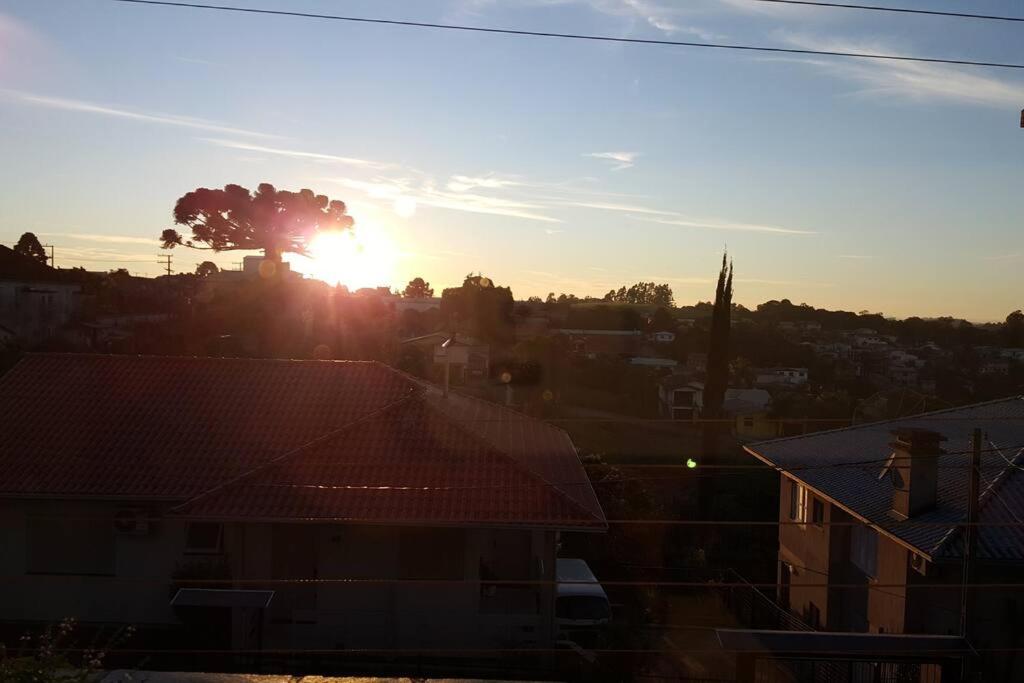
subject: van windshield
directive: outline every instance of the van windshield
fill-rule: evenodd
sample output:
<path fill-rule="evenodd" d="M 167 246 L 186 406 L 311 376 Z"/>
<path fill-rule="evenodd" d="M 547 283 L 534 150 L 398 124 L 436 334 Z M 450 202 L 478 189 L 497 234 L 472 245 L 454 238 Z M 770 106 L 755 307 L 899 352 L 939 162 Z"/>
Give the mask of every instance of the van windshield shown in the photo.
<path fill-rule="evenodd" d="M 593 620 L 608 619 L 610 615 L 610 609 L 607 600 L 594 596 L 567 596 L 557 598 L 556 611 L 557 617 L 561 619 L 584 620 Z"/>

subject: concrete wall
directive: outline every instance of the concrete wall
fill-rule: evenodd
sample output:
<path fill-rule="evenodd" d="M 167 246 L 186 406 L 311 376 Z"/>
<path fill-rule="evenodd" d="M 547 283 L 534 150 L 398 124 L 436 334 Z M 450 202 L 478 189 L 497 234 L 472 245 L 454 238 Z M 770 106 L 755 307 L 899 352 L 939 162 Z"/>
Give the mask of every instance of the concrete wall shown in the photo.
<path fill-rule="evenodd" d="M 308 568 L 301 561 L 290 569 L 302 576 L 312 572 L 324 582 L 306 588 L 278 584 L 270 587 L 276 591 L 273 605 L 264 616 L 264 647 L 368 648 L 493 647 L 550 643 L 553 637 L 554 586 L 496 587 L 488 593 L 486 579 L 481 577 L 481 562 L 514 568 L 511 574 L 496 577 L 508 580 L 554 580 L 555 542 L 553 532 L 485 529 L 445 530 L 353 525 L 318 525 L 311 527 L 314 555 Z M 231 535 L 237 545 L 230 549 L 236 577 L 249 579 L 284 578 L 280 553 L 296 554 L 295 548 L 285 548 L 288 536 L 304 533 L 303 525 L 251 526 Z M 414 536 L 418 533 L 438 533 L 443 545 L 434 552 L 448 552 L 459 546 L 460 556 L 441 562 L 443 572 L 435 573 L 429 566 L 423 571 L 444 582 L 411 581 L 423 573 L 410 565 L 408 544 L 413 543 L 413 553 L 422 556 Z M 236 615 L 235 646 L 255 647 L 251 615 Z M 509 547 L 526 552 L 521 562 L 509 562 L 500 554 Z M 379 579 L 381 583 L 361 582 L 345 583 L 343 579 Z"/>
<path fill-rule="evenodd" d="M 779 526 L 779 560 L 796 566 L 791 576 L 790 599 L 790 610 L 803 619 L 811 603 L 819 609 L 822 625 L 828 623 L 828 588 L 823 585 L 827 583 L 830 567 L 830 541 L 829 537 L 831 506 L 825 503 L 824 517 L 825 525 L 818 527 L 809 520 L 813 494 L 808 491 L 808 522 L 804 524 L 790 524 L 790 487 L 793 480 L 786 476 L 781 477 L 779 520 L 787 523 Z"/>
<path fill-rule="evenodd" d="M 303 524 L 224 524 L 222 555 L 186 555 L 186 522 L 161 519 L 140 536 L 114 531 L 115 511 L 139 505 L 97 502 L 0 500 L 0 621 L 56 622 L 68 616 L 83 622 L 109 622 L 141 626 L 189 623 L 186 608 L 172 609 L 173 579 L 186 568 L 194 569 L 189 578 L 209 578 L 203 567 L 222 565 L 230 578 L 247 580 L 245 587 L 275 590 L 270 609 L 235 608 L 224 614 L 224 626 L 209 626 L 218 638 L 239 648 L 274 647 L 290 648 L 493 647 L 551 644 L 554 634 L 554 585 L 488 586 L 487 580 L 555 581 L 555 533 L 544 531 Z M 96 519 L 96 543 L 82 545 L 92 564 L 91 575 L 55 573 L 70 567 L 74 541 L 46 545 L 51 572 L 39 572 L 38 519 Z M 322 583 L 272 582 L 305 578 L 336 580 Z M 380 583 L 344 583 L 344 579 L 380 579 Z M 394 581 L 418 578 L 443 579 L 447 582 Z"/>
<path fill-rule="evenodd" d="M 70 616 L 82 621 L 131 623 L 135 625 L 178 623 L 169 605 L 170 579 L 184 548 L 184 522 L 162 521 L 153 525 L 146 535 L 130 535 L 112 532 L 113 540 L 111 570 L 107 575 L 92 576 L 30 573 L 29 538 L 29 517 L 52 519 L 56 517 L 107 518 L 112 529 L 114 511 L 131 505 L 108 503 L 63 502 L 59 504 L 24 500 L 0 500 L 0 574 L 6 579 L 0 583 L 0 620 L 55 622 Z"/>

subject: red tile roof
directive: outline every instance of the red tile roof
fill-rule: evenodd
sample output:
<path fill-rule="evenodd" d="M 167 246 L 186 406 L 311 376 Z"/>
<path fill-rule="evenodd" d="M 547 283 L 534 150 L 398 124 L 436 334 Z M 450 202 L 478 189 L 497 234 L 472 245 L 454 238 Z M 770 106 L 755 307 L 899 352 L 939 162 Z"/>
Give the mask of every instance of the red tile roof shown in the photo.
<path fill-rule="evenodd" d="M 390 523 L 508 524 L 568 528 L 605 528 L 603 514 L 567 434 L 555 428 L 496 405 L 456 395 L 443 399 L 435 389 L 379 363 L 30 354 L 0 380 L 0 495 L 88 495 L 181 501 L 176 511 L 194 517 L 275 520 L 341 520 Z"/>

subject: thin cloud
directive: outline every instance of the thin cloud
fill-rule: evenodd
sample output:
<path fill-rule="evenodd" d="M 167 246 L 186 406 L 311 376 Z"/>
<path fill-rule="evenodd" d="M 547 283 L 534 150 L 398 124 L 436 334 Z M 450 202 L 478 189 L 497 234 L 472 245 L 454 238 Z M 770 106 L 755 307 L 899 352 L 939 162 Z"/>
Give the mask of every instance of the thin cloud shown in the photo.
<path fill-rule="evenodd" d="M 1019 106 L 1024 99 L 1024 84 L 948 65 L 888 60 L 819 59 L 798 57 L 782 59 L 808 64 L 831 76 L 862 85 L 853 94 L 871 97 L 897 98 L 919 102 L 943 101 L 996 107 Z M 900 51 L 882 43 L 855 43 L 847 41 L 823 39 L 802 34 L 778 33 L 779 37 L 789 44 L 802 49 L 849 52 L 880 53 L 903 56 Z"/>
<path fill-rule="evenodd" d="M 662 210 L 631 204 L 626 204 L 610 202 L 588 201 L 565 201 L 560 203 L 565 206 L 631 213 L 636 214 L 667 216 L 677 216 L 675 212 Z"/>
<path fill-rule="evenodd" d="M 429 180 L 418 185 L 406 180 L 398 180 L 383 178 L 376 178 L 371 181 L 365 181 L 341 177 L 324 179 L 364 193 L 373 198 L 394 202 L 403 201 L 413 201 L 419 205 L 464 212 L 503 216 L 550 223 L 562 223 L 560 219 L 537 212 L 536 209 L 542 209 L 541 205 L 467 192 L 453 192 L 436 189 Z"/>
<path fill-rule="evenodd" d="M 661 218 L 646 216 L 630 216 L 635 220 L 673 226 L 729 231 L 756 232 L 774 234 L 797 235 L 810 235 L 817 234 L 816 232 L 768 225 L 730 222 L 717 220 L 703 220 L 684 218 Z"/>
<path fill-rule="evenodd" d="M 237 150 L 320 161 L 332 162 L 375 169 L 390 168 L 394 165 L 364 159 L 334 155 L 325 153 L 276 148 L 236 141 L 212 138 L 199 138 L 203 141 L 222 147 Z"/>
<path fill-rule="evenodd" d="M 844 259 L 859 260 L 865 260 L 872 259 L 875 257 L 871 255 L 849 254 L 839 254 L 838 258 Z"/>
<path fill-rule="evenodd" d="M 736 282 L 740 284 L 758 284 L 778 286 L 803 286 L 826 287 L 836 287 L 835 283 L 797 280 L 782 280 L 754 278 L 737 278 Z"/>
<path fill-rule="evenodd" d="M 548 236 L 565 233 L 564 232 L 564 230 L 558 229 L 545 229 L 545 234 L 550 235 Z"/>
<path fill-rule="evenodd" d="M 597 152 L 584 154 L 583 156 L 607 161 L 614 162 L 610 170 L 616 171 L 627 169 L 633 167 L 639 154 L 635 152 L 630 152 L 619 151 L 615 152 Z"/>
<path fill-rule="evenodd" d="M 118 244 L 144 244 L 152 246 L 156 246 L 159 242 L 157 238 L 150 238 L 122 235 L 116 235 L 85 233 L 51 232 L 38 232 L 39 236 L 67 238 L 65 239 Z"/>
<path fill-rule="evenodd" d="M 465 192 L 476 188 L 495 189 L 500 189 L 508 187 L 517 187 L 524 184 L 518 180 L 491 175 L 479 177 L 475 177 L 463 175 L 453 175 L 447 184 L 448 189 L 455 192 Z"/>
<path fill-rule="evenodd" d="M 60 110 L 114 117 L 145 122 L 238 135 L 263 138 L 280 138 L 280 136 L 229 126 L 199 118 L 157 113 L 131 111 L 80 100 L 40 95 L 21 91 L 3 89 L 0 93 L 12 100 L 29 105 Z"/>

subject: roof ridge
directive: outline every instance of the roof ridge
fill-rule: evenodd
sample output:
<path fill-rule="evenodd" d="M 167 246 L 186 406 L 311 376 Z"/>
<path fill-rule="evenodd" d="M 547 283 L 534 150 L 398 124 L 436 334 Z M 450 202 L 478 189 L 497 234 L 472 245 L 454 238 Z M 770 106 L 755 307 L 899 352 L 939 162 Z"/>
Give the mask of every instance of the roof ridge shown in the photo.
<path fill-rule="evenodd" d="M 516 469 L 528 476 L 538 480 L 552 491 L 557 493 L 578 511 L 583 513 L 584 517 L 599 522 L 604 522 L 578 502 L 574 497 L 561 489 L 557 483 L 548 481 L 545 477 L 528 466 L 519 459 L 508 453 L 489 438 L 465 426 L 458 420 L 453 418 L 438 407 L 426 401 L 425 397 L 421 396 L 422 403 L 429 409 L 442 417 L 455 428 L 487 446 L 491 450 L 498 454 L 503 458 L 515 464 Z M 468 397 L 482 403 L 490 403 L 474 397 Z M 498 409 L 507 409 L 499 404 L 492 404 Z M 461 397 L 467 397 L 460 393 Z M 510 412 L 515 412 L 508 408 Z"/>
<path fill-rule="evenodd" d="M 212 361 L 223 362 L 269 363 L 292 364 L 332 364 L 375 365 L 388 368 L 391 367 L 376 360 L 319 359 L 285 358 L 259 358 L 240 356 L 227 357 L 191 355 L 91 353 L 60 351 L 27 351 L 22 354 L 26 357 L 62 357 L 128 359 L 149 361 L 154 360 Z"/>
<path fill-rule="evenodd" d="M 797 440 L 799 439 L 876 426 L 903 421 L 912 420 L 944 413 L 976 408 L 1013 401 L 1024 400 L 1024 395 L 1013 395 L 1007 397 L 920 413 L 903 417 L 892 418 L 843 427 L 817 431 L 801 434 L 756 442 L 747 445 L 754 447 L 766 444 L 772 444 Z"/>
<path fill-rule="evenodd" d="M 177 512 L 201 499 L 205 498 L 229 487 L 272 466 L 279 464 L 290 458 L 325 444 L 336 438 L 346 431 L 416 398 L 422 394 L 414 388 L 410 393 L 356 419 L 352 420 L 337 428 L 273 458 L 272 459 L 196 495 L 182 503 L 171 508 L 169 512 Z"/>

